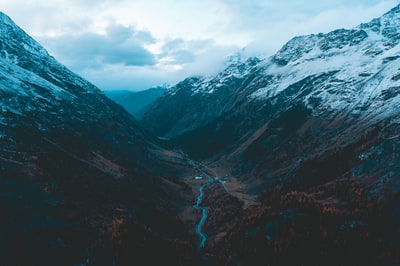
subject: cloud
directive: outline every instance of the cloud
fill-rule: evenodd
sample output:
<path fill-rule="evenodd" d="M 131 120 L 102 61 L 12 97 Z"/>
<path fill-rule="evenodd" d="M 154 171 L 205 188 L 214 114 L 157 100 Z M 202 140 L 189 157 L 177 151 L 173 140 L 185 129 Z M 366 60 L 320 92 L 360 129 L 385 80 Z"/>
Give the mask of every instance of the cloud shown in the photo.
<path fill-rule="evenodd" d="M 164 64 L 169 65 L 182 65 L 194 62 L 197 54 L 200 54 L 211 47 L 216 45 L 214 41 L 210 39 L 208 40 L 186 40 L 182 38 L 177 38 L 173 39 L 169 39 L 165 41 L 161 48 L 161 52 L 158 56 L 159 60 Z"/>
<path fill-rule="evenodd" d="M 161 49 L 161 53 L 154 55 L 156 61 L 154 64 L 142 66 L 133 66 L 135 65 L 126 66 L 114 64 L 104 64 L 91 66 L 80 70 L 79 73 L 86 78 L 102 89 L 109 90 L 126 89 L 141 90 L 157 86 L 165 83 L 174 84 L 189 76 L 198 75 L 214 75 L 223 68 L 223 63 L 227 56 L 240 49 L 235 46 L 227 46 L 219 45 L 210 40 L 193 40 L 187 41 L 183 39 L 174 39 L 165 42 Z"/>
<path fill-rule="evenodd" d="M 112 24 L 107 27 L 104 34 L 94 33 L 90 32 L 75 34 L 65 34 L 53 37 L 46 37 L 40 38 L 40 41 L 46 44 L 51 53 L 75 70 L 80 71 L 86 68 L 100 68 L 106 65 L 139 66 L 153 65 L 156 62 L 153 54 L 145 48 L 145 45 L 154 42 L 154 39 L 149 32 L 138 31 L 133 28 L 117 24 Z"/>
<path fill-rule="evenodd" d="M 286 0 L 253 1 L 249 0 L 150 0 L 89 0 L 85 1 L 75 0 L 0 0 L 2 11 L 9 15 L 29 34 L 40 41 L 51 54 L 68 67 L 104 89 L 143 89 L 167 82 L 174 83 L 190 75 L 211 75 L 222 69 L 224 58 L 245 46 L 248 56 L 257 55 L 270 56 L 294 36 L 330 31 L 339 28 L 350 28 L 379 16 L 397 4 L 399 0 L 332 0 L 328 1 Z"/>
<path fill-rule="evenodd" d="M 388 0 L 384 1 L 376 0 L 356 0 L 352 1 L 338 0 L 312 2 L 304 0 L 265 1 L 218 0 L 221 12 L 229 17 L 229 21 L 225 26 L 224 32 L 249 33 L 248 42 L 247 47 L 255 54 L 272 55 L 294 36 L 325 32 L 325 33 L 338 28 L 352 28 L 363 22 L 368 22 L 371 18 L 380 16 L 398 3 L 396 0 Z"/>
<path fill-rule="evenodd" d="M 195 54 L 195 57 L 193 63 L 185 65 L 178 73 L 182 79 L 188 76 L 199 75 L 211 76 L 216 74 L 220 71 L 225 67 L 226 67 L 225 62 L 229 56 L 233 54 L 238 51 L 240 47 L 232 45 L 231 46 L 225 45 L 219 45 L 214 43 L 214 44 L 209 46 L 205 49 L 200 52 Z"/>
<path fill-rule="evenodd" d="M 103 7 L 111 5 L 117 3 L 123 2 L 125 0 L 84 0 L 86 1 L 78 0 L 62 0 L 60 1 L 65 3 L 66 1 L 74 3 L 74 5 L 81 7 L 93 8 L 94 7 Z M 57 0 L 59 1 L 61 0 Z"/>
<path fill-rule="evenodd" d="M 165 83 L 174 84 L 184 79 L 189 76 L 198 75 L 214 75 L 224 67 L 223 62 L 229 52 L 237 51 L 237 47 L 228 47 L 215 45 L 204 49 L 203 52 L 196 54 L 191 54 L 192 59 L 189 63 L 165 62 L 160 61 L 157 65 L 137 66 L 102 65 L 100 68 L 87 68 L 82 70 L 80 74 L 92 82 L 100 88 L 106 90 L 118 90 L 122 89 L 135 90 L 142 90 L 157 86 Z"/>
<path fill-rule="evenodd" d="M 173 84 L 191 75 L 207 75 L 216 74 L 223 66 L 223 59 L 240 48 L 236 46 L 219 45 L 211 39 L 205 40 L 186 40 L 182 38 L 159 40 L 153 37 L 151 33 L 128 26 L 113 23 L 107 26 L 103 34 L 90 32 L 74 34 L 67 34 L 51 37 L 41 37 L 39 42 L 46 43 L 46 48 L 61 62 L 102 89 L 108 90 L 125 89 L 142 90 L 165 83 Z M 148 45 L 159 45 L 158 52 L 147 49 Z"/>
<path fill-rule="evenodd" d="M 91 68 L 86 69 L 81 72 L 81 75 L 85 77 L 98 87 L 104 90 L 121 90 L 125 89 L 130 90 L 142 90 L 157 86 L 166 83 L 173 83 L 177 82 L 175 75 L 167 71 L 160 71 L 156 66 L 146 66 L 142 67 L 136 66 L 127 66 L 123 67 L 116 65 L 107 65 L 97 69 Z"/>

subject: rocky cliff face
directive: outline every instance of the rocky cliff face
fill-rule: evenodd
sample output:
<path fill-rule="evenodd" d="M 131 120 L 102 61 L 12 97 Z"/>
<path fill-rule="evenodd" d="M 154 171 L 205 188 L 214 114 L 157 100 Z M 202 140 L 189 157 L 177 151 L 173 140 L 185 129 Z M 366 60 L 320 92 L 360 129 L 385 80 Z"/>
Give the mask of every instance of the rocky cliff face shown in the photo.
<path fill-rule="evenodd" d="M 110 100 L 92 84 L 68 70 L 47 53 L 45 49 L 14 24 L 10 18 L 1 13 L 0 18 L 0 201 L 2 212 L 0 219 L 0 265 L 86 265 L 113 264 L 126 265 L 132 261 L 144 259 L 154 264 L 160 261 L 170 260 L 178 264 L 190 263 L 197 258 L 184 226 L 177 216 L 181 209 L 190 204 L 193 195 L 177 177 L 189 170 L 179 155 L 167 151 L 160 147 L 156 140 L 140 128 L 134 118 L 121 107 Z M 153 257 L 154 250 L 160 251 Z"/>

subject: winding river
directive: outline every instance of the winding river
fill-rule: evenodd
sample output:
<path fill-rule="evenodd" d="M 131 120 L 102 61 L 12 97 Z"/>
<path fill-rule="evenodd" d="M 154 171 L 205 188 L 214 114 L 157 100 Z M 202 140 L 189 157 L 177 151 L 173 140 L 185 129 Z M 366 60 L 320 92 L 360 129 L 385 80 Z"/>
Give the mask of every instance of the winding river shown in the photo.
<path fill-rule="evenodd" d="M 188 162 L 196 171 L 199 175 L 207 178 L 208 182 L 199 186 L 199 194 L 197 198 L 196 203 L 193 207 L 198 210 L 202 210 L 202 214 L 201 218 L 196 226 L 196 232 L 199 236 L 200 240 L 199 245 L 199 249 L 204 248 L 205 244 L 207 240 L 207 235 L 202 231 L 202 227 L 206 221 L 208 216 L 207 215 L 207 207 L 201 206 L 202 201 L 204 196 L 204 191 L 203 193 L 204 188 L 206 185 L 214 182 L 214 178 L 213 178 L 207 173 L 203 170 L 201 165 L 200 165 L 196 162 L 188 158 Z"/>
<path fill-rule="evenodd" d="M 206 184 L 203 184 L 199 186 L 199 194 L 197 198 L 196 204 L 193 207 L 196 209 L 202 210 L 202 216 L 200 220 L 196 226 L 196 232 L 199 236 L 200 237 L 199 248 L 203 248 L 204 247 L 207 240 L 207 235 L 202 231 L 202 227 L 205 222 L 207 218 L 207 207 L 203 207 L 200 205 L 202 201 L 204 194 L 203 189 Z"/>

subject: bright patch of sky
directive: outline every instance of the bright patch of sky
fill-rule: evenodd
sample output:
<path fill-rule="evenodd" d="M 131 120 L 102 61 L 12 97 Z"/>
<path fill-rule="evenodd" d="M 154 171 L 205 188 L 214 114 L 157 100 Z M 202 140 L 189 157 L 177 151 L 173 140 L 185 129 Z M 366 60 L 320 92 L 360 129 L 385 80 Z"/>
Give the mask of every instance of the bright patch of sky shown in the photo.
<path fill-rule="evenodd" d="M 330 31 L 339 28 L 351 28 L 380 16 L 399 3 L 399 0 L 329 0 L 325 1 L 293 0 L 155 0 L 84 0 L 0 0 L 0 10 L 10 16 L 16 23 L 37 40 L 53 55 L 61 62 L 102 89 L 123 89 L 140 90 L 166 83 L 175 83 L 191 75 L 212 75 L 224 67 L 223 61 L 228 56 L 245 47 L 245 56 L 257 55 L 265 57 L 273 54 L 286 42 L 294 36 Z"/>

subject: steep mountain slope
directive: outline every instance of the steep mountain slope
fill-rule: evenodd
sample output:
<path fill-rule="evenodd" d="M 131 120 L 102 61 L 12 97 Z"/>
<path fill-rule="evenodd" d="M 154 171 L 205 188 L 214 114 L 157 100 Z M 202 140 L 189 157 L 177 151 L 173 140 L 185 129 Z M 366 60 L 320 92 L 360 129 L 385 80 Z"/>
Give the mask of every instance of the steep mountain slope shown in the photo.
<path fill-rule="evenodd" d="M 92 84 L 68 70 L 47 53 L 45 49 L 24 32 L 5 14 L 0 13 L 0 203 L 2 211 L 0 217 L 0 265 L 11 265 L 130 265 L 137 260 L 146 260 L 150 265 L 167 260 L 177 264 L 196 263 L 197 258 L 184 225 L 177 217 L 182 208 L 190 205 L 191 191 L 177 178 L 191 170 L 181 157 L 160 147 L 154 139 L 138 127 L 137 122 L 120 106 L 110 100 Z"/>
<path fill-rule="evenodd" d="M 232 65 L 237 74 L 227 75 L 229 68 L 216 77 L 210 79 L 198 78 L 187 79 L 173 88 L 153 105 L 145 115 L 141 123 L 158 136 L 172 138 L 173 142 L 193 156 L 200 158 L 221 177 L 226 174 L 241 183 L 227 182 L 226 187 L 230 193 L 244 200 L 251 194 L 261 195 L 257 207 L 249 207 L 231 230 L 211 240 L 205 251 L 218 264 L 272 265 L 311 264 L 333 265 L 376 264 L 395 264 L 400 262 L 398 240 L 400 236 L 399 195 L 399 167 L 400 115 L 397 110 L 400 105 L 400 29 L 400 5 L 378 18 L 350 30 L 342 29 L 327 33 L 294 38 L 272 57 L 246 65 Z M 211 233 L 219 226 L 211 223 L 224 215 L 223 210 L 208 219 L 205 226 Z M 346 250 L 355 250 L 350 255 Z"/>
<path fill-rule="evenodd" d="M 105 91 L 105 93 L 109 98 L 123 106 L 127 111 L 137 119 L 141 119 L 148 106 L 155 102 L 158 98 L 164 94 L 167 88 L 159 86 L 161 87 L 152 88 L 142 91 L 135 92 L 131 91 Z"/>
<path fill-rule="evenodd" d="M 260 60 L 256 58 L 250 58 L 246 61 L 233 63 L 222 72 L 215 77 L 211 78 L 200 77 L 191 77 L 184 80 L 168 90 L 166 94 L 161 97 L 152 105 L 148 108 L 140 122 L 153 133 L 158 136 L 169 138 L 177 136 L 205 125 L 212 120 L 227 112 L 234 107 L 236 103 L 246 99 L 247 93 L 243 85 L 249 82 L 251 79 L 256 77 L 258 72 L 254 67 Z"/>

